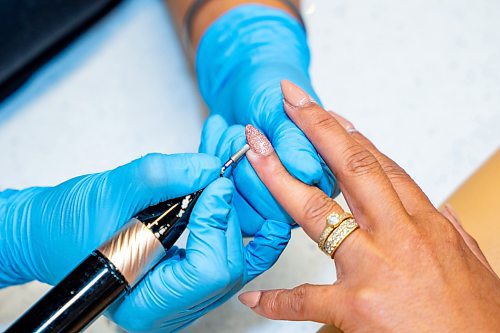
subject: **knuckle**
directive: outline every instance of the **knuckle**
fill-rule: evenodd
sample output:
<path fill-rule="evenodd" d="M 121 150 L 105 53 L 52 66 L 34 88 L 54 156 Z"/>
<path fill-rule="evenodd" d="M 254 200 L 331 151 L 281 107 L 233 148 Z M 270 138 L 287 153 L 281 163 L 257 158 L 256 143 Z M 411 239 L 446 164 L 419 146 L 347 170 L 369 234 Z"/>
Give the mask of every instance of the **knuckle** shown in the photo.
<path fill-rule="evenodd" d="M 409 176 L 404 169 L 395 163 L 387 162 L 383 163 L 382 162 L 382 167 L 385 172 L 390 180 L 393 182 L 399 182 L 402 180 L 406 180 L 410 177 Z"/>
<path fill-rule="evenodd" d="M 321 131 L 326 131 L 324 132 L 330 131 L 334 129 L 337 129 L 342 126 L 332 117 L 328 115 L 321 113 L 315 117 L 313 122 L 312 123 L 312 127 L 314 130 Z"/>
<path fill-rule="evenodd" d="M 290 302 L 289 306 L 291 310 L 295 313 L 299 314 L 303 314 L 305 311 L 305 301 L 310 285 L 308 284 L 303 284 L 299 286 L 292 289 L 291 294 Z"/>
<path fill-rule="evenodd" d="M 344 167 L 341 169 L 344 170 L 347 175 L 356 176 L 362 176 L 368 174 L 374 173 L 375 171 L 379 170 L 380 166 L 378 162 L 374 156 L 367 150 L 358 145 L 354 144 L 345 150 L 344 155 Z"/>
<path fill-rule="evenodd" d="M 322 221 L 332 210 L 332 206 L 336 205 L 333 199 L 327 196 L 324 192 L 320 191 L 315 191 L 315 193 L 309 196 L 305 201 L 302 217 L 302 221 Z"/>

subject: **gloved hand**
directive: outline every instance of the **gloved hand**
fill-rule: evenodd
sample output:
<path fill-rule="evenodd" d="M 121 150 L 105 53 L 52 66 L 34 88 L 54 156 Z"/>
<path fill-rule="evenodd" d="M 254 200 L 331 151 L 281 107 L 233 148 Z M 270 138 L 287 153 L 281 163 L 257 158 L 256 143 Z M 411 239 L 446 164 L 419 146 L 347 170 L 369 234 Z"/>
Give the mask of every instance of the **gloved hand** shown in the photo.
<path fill-rule="evenodd" d="M 94 249 L 102 243 L 139 211 L 158 202 L 190 193 L 204 187 L 218 176 L 221 164 L 220 159 L 203 154 L 190 154 L 170 155 L 152 154 L 110 171 L 78 177 L 54 187 L 34 188 L 19 191 L 9 190 L 0 193 L 0 287 L 27 282 L 34 279 L 52 284 L 56 283 Z M 243 248 L 240 227 L 231 206 L 233 187 L 229 180 L 221 179 L 208 186 L 196 204 L 188 227 L 191 231 L 186 250 L 171 249 L 164 260 L 155 267 L 133 290 L 128 296 L 109 310 L 108 315 L 127 330 L 145 331 L 164 330 L 171 331 L 183 327 L 227 299 L 245 283 L 270 267 L 276 260 L 288 241 L 290 234 L 289 226 L 280 222 L 268 221 L 250 244 Z"/>
<path fill-rule="evenodd" d="M 189 154 L 171 155 L 151 154 L 113 170 L 101 173 L 81 176 L 67 181 L 55 187 L 34 187 L 19 191 L 9 190 L 0 194 L 0 287 L 36 280 L 54 285 L 93 250 L 106 240 L 135 214 L 149 206 L 165 200 L 187 194 L 204 187 L 217 178 L 221 163 L 218 158 L 202 154 Z"/>
<path fill-rule="evenodd" d="M 293 81 L 307 91 L 319 101 L 312 88 L 308 72 L 309 60 L 309 51 L 304 29 L 297 20 L 281 10 L 259 5 L 241 5 L 226 13 L 214 22 L 206 31 L 199 44 L 196 57 L 196 70 L 200 91 L 212 113 L 223 117 L 205 125 L 200 151 L 214 153 L 215 151 L 228 152 L 228 148 L 221 143 L 218 150 L 213 146 L 221 137 L 221 128 L 237 124 L 245 125 L 249 123 L 261 130 L 271 141 L 285 167 L 296 177 L 306 183 L 316 185 L 330 195 L 338 193 L 333 176 L 306 137 L 290 120 L 284 112 L 282 104 L 283 97 L 280 88 L 280 80 L 287 79 Z M 246 161 L 237 166 L 241 171 L 234 175 L 234 181 L 237 191 L 235 203 L 245 235 L 252 235 L 259 229 L 265 219 L 273 219 L 283 221 L 291 221 L 287 214 L 282 210 L 262 184 Z M 223 137 L 224 144 L 234 140 L 226 138 L 239 131 L 241 136 L 242 128 L 235 129 Z M 208 144 L 206 139 L 213 139 Z"/>
<path fill-rule="evenodd" d="M 110 317 L 128 331 L 147 332 L 170 332 L 179 330 L 227 300 L 251 280 L 271 267 L 284 249 L 290 237 L 290 226 L 286 223 L 275 221 L 266 221 L 250 243 L 244 247 L 242 239 L 241 228 L 231 203 L 234 189 L 232 184 L 226 177 L 217 180 L 206 188 L 193 210 L 188 227 L 190 231 L 186 249 L 173 250 L 170 258 L 163 261 L 151 271 L 139 285 L 123 300 L 113 305 L 110 311 Z"/>

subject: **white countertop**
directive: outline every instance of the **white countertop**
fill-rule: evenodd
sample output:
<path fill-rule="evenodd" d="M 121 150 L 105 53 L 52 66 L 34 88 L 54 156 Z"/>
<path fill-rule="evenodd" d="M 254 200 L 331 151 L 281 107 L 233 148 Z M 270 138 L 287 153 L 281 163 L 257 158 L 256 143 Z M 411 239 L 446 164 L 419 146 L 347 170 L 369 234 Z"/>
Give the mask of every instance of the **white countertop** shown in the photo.
<path fill-rule="evenodd" d="M 436 204 L 440 203 L 500 145 L 500 2 L 483 0 L 358 1 L 354 1 L 303 1 L 312 52 L 312 79 L 325 105 L 350 119 L 385 152 L 404 166 Z M 153 151 L 171 153 L 197 150 L 199 135 L 205 114 L 195 93 L 196 89 L 170 23 L 168 15 L 160 0 L 129 0 L 45 67 L 21 90 L 0 106 L 0 188 L 52 185 L 81 174 L 106 170 Z M 333 281 L 333 266 L 299 230 L 295 230 L 292 241 L 279 262 L 273 269 L 252 283 L 249 288 L 291 287 L 305 282 L 324 283 Z M 272 322 L 258 317 L 246 309 L 234 298 L 186 330 L 190 332 L 314 332 L 319 325 L 312 323 Z M 0 292 L 0 323 L 11 321 L 39 297 L 47 287 L 32 283 L 27 286 L 8 288 Z M 114 332 L 113 326 L 100 319 L 89 332 Z"/>

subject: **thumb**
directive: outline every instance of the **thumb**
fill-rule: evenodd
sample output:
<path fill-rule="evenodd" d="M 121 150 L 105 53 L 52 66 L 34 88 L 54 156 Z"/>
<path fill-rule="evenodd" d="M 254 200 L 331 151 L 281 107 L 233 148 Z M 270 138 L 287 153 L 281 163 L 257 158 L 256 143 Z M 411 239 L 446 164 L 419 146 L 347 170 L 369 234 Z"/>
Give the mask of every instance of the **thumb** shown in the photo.
<path fill-rule="evenodd" d="M 239 300 L 258 314 L 270 319 L 281 320 L 304 321 L 311 321 L 336 324 L 340 320 L 334 320 L 342 317 L 342 312 L 344 308 L 342 305 L 341 288 L 337 285 L 318 285 L 304 284 L 292 289 L 286 289 L 262 291 L 253 291 L 244 293 L 239 296 Z"/>
<path fill-rule="evenodd" d="M 102 195 L 106 195 L 113 199 L 106 201 L 115 203 L 121 206 L 115 208 L 123 210 L 129 216 L 147 207 L 166 200 L 189 194 L 205 187 L 218 176 L 221 164 L 219 158 L 204 154 L 177 154 L 169 155 L 154 153 L 145 156 L 101 175 L 104 179 L 101 186 Z"/>

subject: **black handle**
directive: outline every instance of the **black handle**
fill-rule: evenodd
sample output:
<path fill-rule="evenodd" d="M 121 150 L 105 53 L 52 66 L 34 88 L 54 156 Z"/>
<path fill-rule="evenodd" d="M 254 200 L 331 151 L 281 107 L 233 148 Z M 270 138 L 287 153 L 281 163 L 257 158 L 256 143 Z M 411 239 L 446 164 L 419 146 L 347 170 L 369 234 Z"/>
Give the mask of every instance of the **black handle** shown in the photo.
<path fill-rule="evenodd" d="M 6 332 L 11 333 L 35 332 L 39 333 L 52 332 L 77 332 L 82 330 L 95 320 L 110 304 L 127 290 L 128 286 L 125 280 L 109 261 L 109 260 L 95 250 L 58 284 L 54 287 L 8 328 Z"/>

